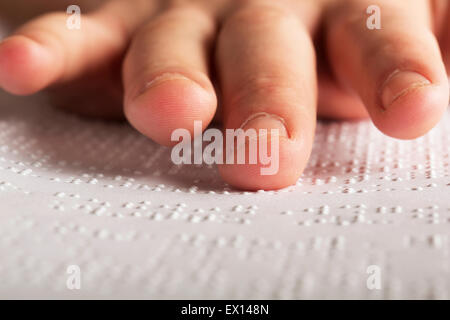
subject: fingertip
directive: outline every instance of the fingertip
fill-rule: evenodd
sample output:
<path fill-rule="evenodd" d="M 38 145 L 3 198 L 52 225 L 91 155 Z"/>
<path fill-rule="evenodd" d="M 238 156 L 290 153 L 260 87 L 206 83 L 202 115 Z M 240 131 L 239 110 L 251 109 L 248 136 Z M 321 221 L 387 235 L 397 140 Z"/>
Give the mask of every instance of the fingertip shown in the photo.
<path fill-rule="evenodd" d="M 425 134 L 435 126 L 441 119 L 449 103 L 449 87 L 447 83 L 439 84 L 428 84 L 412 87 L 400 96 L 395 99 L 388 107 L 372 117 L 376 126 L 384 133 L 392 137 L 400 139 L 415 139 Z"/>
<path fill-rule="evenodd" d="M 300 177 L 307 163 L 309 157 L 309 153 L 306 148 L 287 138 L 280 137 L 279 144 L 279 151 L 278 168 L 274 174 L 261 175 L 261 170 L 269 166 L 260 163 L 254 164 L 223 164 L 218 166 L 219 172 L 224 181 L 236 188 L 244 190 L 254 191 L 261 190 L 277 190 L 287 187 L 296 183 Z"/>
<path fill-rule="evenodd" d="M 227 156 L 224 157 L 226 161 L 225 164 L 219 165 L 219 171 L 224 180 L 231 185 L 237 188 L 247 190 L 275 190 L 290 186 L 297 182 L 305 167 L 309 158 L 312 146 L 312 138 L 308 133 L 313 131 L 307 126 L 303 127 L 299 130 L 293 130 L 282 118 L 277 115 L 261 112 L 251 116 L 242 124 L 241 128 L 249 138 L 245 142 L 245 149 L 240 149 L 238 143 L 236 146 L 232 163 L 229 162 Z M 237 160 L 238 154 L 241 150 L 245 150 L 245 162 L 240 164 Z M 252 139 L 250 129 L 253 129 L 257 139 Z M 250 161 L 252 154 L 257 161 Z M 226 156 L 229 151 L 225 147 L 224 151 Z M 226 140 L 229 138 L 226 133 Z"/>
<path fill-rule="evenodd" d="M 140 132 L 162 145 L 171 146 L 178 142 L 171 140 L 172 132 L 177 129 L 187 129 L 193 137 L 194 131 L 194 121 L 202 121 L 203 130 L 208 126 L 212 119 L 216 110 L 217 102 L 213 89 L 209 90 L 205 89 L 194 81 L 186 77 L 173 74 L 167 74 L 157 78 L 146 85 L 138 94 L 136 98 L 126 99 L 125 104 L 125 114 L 129 122 Z"/>
<path fill-rule="evenodd" d="M 50 51 L 38 43 L 22 35 L 15 35 L 0 42 L 0 87 L 13 94 L 20 95 L 27 95 L 35 93 L 44 88 L 54 80 L 53 66 L 55 65 L 55 60 Z"/>

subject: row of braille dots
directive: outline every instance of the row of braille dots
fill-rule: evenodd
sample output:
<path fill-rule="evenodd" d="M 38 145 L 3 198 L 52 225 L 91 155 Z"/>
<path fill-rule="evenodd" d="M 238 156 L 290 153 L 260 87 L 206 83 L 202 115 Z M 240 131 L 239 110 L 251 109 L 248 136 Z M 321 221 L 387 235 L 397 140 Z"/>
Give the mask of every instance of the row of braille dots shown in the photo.
<path fill-rule="evenodd" d="M 416 208 L 412 210 L 413 216 L 413 218 L 431 224 L 438 224 L 442 222 L 445 222 L 450 223 L 450 207 L 446 209 L 442 209 L 437 205 L 432 205 L 425 208 Z M 442 217 L 440 212 L 444 212 L 447 211 L 447 216 Z"/>
<path fill-rule="evenodd" d="M 390 187 L 392 186 L 386 187 L 380 184 L 372 184 L 372 185 L 359 189 L 357 189 L 349 187 L 338 187 L 340 190 L 341 188 L 340 193 L 345 194 L 353 194 L 357 193 L 360 194 L 364 194 L 374 192 L 380 192 L 384 191 L 391 192 L 396 190 L 396 188 Z"/>
<path fill-rule="evenodd" d="M 17 214 L 12 217 L 8 222 L 0 226 L 0 244 L 8 246 L 15 242 L 23 237 L 23 234 L 27 234 L 30 233 L 30 230 L 35 229 L 38 224 L 34 219 Z"/>
<path fill-rule="evenodd" d="M 234 254 L 241 260 L 264 261 L 268 259 L 275 259 L 279 265 L 284 265 L 286 259 L 290 260 L 294 255 L 298 257 L 307 255 L 313 250 L 318 251 L 343 250 L 345 247 L 345 240 L 342 236 L 332 237 L 315 237 L 287 243 L 277 239 L 253 238 L 249 239 L 241 235 L 210 237 L 201 233 L 191 234 L 184 233 L 177 235 L 180 242 L 189 246 L 196 247 L 196 254 L 211 254 L 211 252 L 217 253 L 220 257 L 224 257 L 222 252 L 210 249 L 230 248 L 235 250 Z M 181 247 L 181 245 L 175 244 L 179 251 L 186 253 L 186 249 Z"/>
<path fill-rule="evenodd" d="M 217 190 L 200 190 L 196 184 L 198 184 L 201 182 L 198 178 L 192 182 L 195 184 L 187 188 L 179 188 L 172 186 L 168 186 L 164 184 L 158 184 L 152 187 L 145 185 L 140 185 L 139 188 L 157 192 L 166 191 L 178 193 L 182 192 L 194 194 L 213 194 L 230 195 L 235 194 L 250 195 L 260 195 L 262 194 L 273 195 L 281 193 L 285 193 L 294 191 L 294 188 L 287 188 L 279 190 L 257 190 L 256 192 L 240 191 L 234 190 L 229 186 L 225 184 L 223 187 Z M 128 182 L 135 180 L 132 178 L 127 178 Z M 120 180 L 121 176 L 119 176 L 115 178 Z M 335 178 L 330 180 L 335 181 Z"/>
<path fill-rule="evenodd" d="M 54 225 L 53 230 L 54 232 L 59 235 L 65 236 L 72 233 L 89 236 L 103 240 L 126 241 L 133 241 L 139 239 L 139 233 L 135 230 L 124 232 L 113 232 L 104 228 L 99 228 L 92 230 L 90 230 L 86 227 L 82 225 L 73 223 L 69 223 L 65 225 L 58 222 Z M 150 238 L 150 236 L 143 236 L 144 239 Z"/>
<path fill-rule="evenodd" d="M 8 166 L 7 169 L 8 170 L 14 173 L 19 174 L 23 176 L 26 176 L 37 177 L 37 175 L 33 174 L 33 170 L 27 167 L 23 168 L 25 166 L 25 164 L 24 163 L 19 161 L 14 164 L 21 166 L 22 168 L 19 168 L 12 166 Z"/>
<path fill-rule="evenodd" d="M 131 188 L 137 190 L 147 190 L 156 192 L 167 191 L 174 192 L 199 193 L 203 193 L 214 194 L 218 193 L 227 195 L 230 194 L 231 188 L 224 186 L 221 191 L 208 190 L 203 191 L 199 191 L 198 186 L 194 185 L 186 189 L 182 189 L 175 187 L 167 186 L 164 184 L 159 184 L 151 186 L 144 184 L 135 183 L 136 179 L 129 177 L 125 177 L 118 175 L 113 178 L 113 182 L 119 183 L 118 187 Z M 79 185 L 79 184 L 84 183 L 96 185 L 102 181 L 101 179 L 104 178 L 104 174 L 97 174 L 95 178 L 88 174 L 83 174 L 81 179 L 76 177 L 72 177 L 66 180 L 66 182 Z M 104 184 L 103 187 L 111 189 L 118 185 L 111 184 Z M 134 174 L 136 175 L 140 175 L 143 173 L 140 171 L 135 171 Z"/>
<path fill-rule="evenodd" d="M 362 182 L 366 182 L 370 180 L 370 176 L 366 175 L 356 176 L 346 179 L 344 185 L 337 186 L 337 190 L 328 190 L 324 191 L 320 189 L 317 189 L 302 191 L 303 194 L 311 194 L 317 191 L 323 194 L 332 194 L 337 193 L 344 194 L 365 193 L 385 191 L 394 191 L 395 189 L 390 187 L 386 188 L 379 184 L 375 185 L 375 184 L 361 188 L 355 188 L 347 186 L 352 185 Z M 296 186 L 309 185 L 307 184 L 318 185 L 325 185 L 328 178 L 323 180 L 315 178 L 313 179 L 309 179 L 309 184 L 307 179 L 298 182 Z M 394 178 L 391 180 L 397 181 L 398 178 Z M 334 180 L 332 176 L 330 179 Z M 389 178 L 386 179 L 390 180 Z M 299 192 L 299 190 L 296 191 Z"/>
<path fill-rule="evenodd" d="M 111 207 L 111 203 L 107 201 L 101 201 L 95 198 L 90 198 L 88 201 L 89 203 L 82 204 L 78 203 L 79 200 L 69 208 L 71 209 L 77 209 L 82 210 L 88 213 L 100 216 L 106 213 L 108 208 Z M 61 199 L 66 198 L 73 199 L 80 199 L 80 195 L 76 193 L 72 193 L 68 194 L 64 192 L 58 192 L 53 195 L 58 199 L 53 201 L 51 205 L 52 208 L 61 212 L 66 211 L 66 206 Z"/>
<path fill-rule="evenodd" d="M 24 194 L 30 194 L 30 191 L 26 190 L 23 189 L 8 181 L 6 181 L 2 180 L 4 181 L 0 181 L 0 191 L 8 191 L 12 190 L 14 191 L 18 191 Z"/>
<path fill-rule="evenodd" d="M 54 274 L 58 271 L 55 264 L 45 259 L 39 259 L 32 256 L 32 254 L 22 252 L 14 259 L 12 259 L 15 253 L 8 255 L 9 261 L 13 263 L 13 265 L 7 267 L 8 260 L 3 259 L 0 268 L 2 276 L 2 285 L 0 289 L 0 295 L 10 296 L 10 292 L 7 288 L 16 289 L 25 283 L 29 286 L 42 289 L 49 285 L 54 284 L 55 280 Z M 64 278 L 57 283 L 63 288 L 68 289 L 63 284 L 65 284 L 66 276 L 65 272 L 60 272 Z"/>
<path fill-rule="evenodd" d="M 435 183 L 429 183 L 423 186 L 405 187 L 406 190 L 411 191 L 422 191 L 431 188 L 436 188 L 438 185 Z"/>
<path fill-rule="evenodd" d="M 103 187 L 110 189 L 117 187 L 130 188 L 137 190 L 161 191 L 163 189 L 159 186 L 151 187 L 145 184 L 134 184 L 135 180 L 134 178 L 127 178 L 123 181 L 122 176 L 116 176 L 113 181 L 118 183 L 118 185 L 112 184 L 111 183 L 103 184 Z M 75 177 L 71 177 L 65 180 L 66 184 L 67 183 L 78 185 L 84 183 L 92 185 L 98 185 L 104 181 L 104 174 L 99 174 L 93 177 L 88 174 L 84 174 L 81 178 Z M 52 178 L 53 181 L 59 182 L 62 180 L 59 178 Z"/>
<path fill-rule="evenodd" d="M 338 180 L 339 179 L 335 176 L 331 176 L 324 178 L 319 178 L 316 176 L 309 178 L 304 178 L 300 180 L 300 184 L 298 185 L 301 185 L 302 181 L 305 185 L 306 184 L 318 186 L 334 183 L 336 183 Z"/>
<path fill-rule="evenodd" d="M 346 186 L 349 185 L 354 185 L 362 182 L 366 182 L 370 180 L 370 176 L 366 174 L 358 176 L 351 177 L 346 179 L 344 185 L 338 186 L 336 191 L 330 190 L 325 191 L 319 190 L 322 194 L 330 194 L 339 193 L 344 194 L 365 193 L 387 191 L 394 191 L 397 189 L 390 187 L 384 187 L 380 184 L 374 184 L 361 188 L 357 188 Z M 393 178 L 389 176 L 384 176 L 379 179 L 392 181 L 397 182 L 397 181 L 401 182 L 403 178 Z M 313 185 L 324 185 L 326 180 L 316 179 L 311 179 Z M 418 188 L 414 187 L 415 188 L 407 188 L 407 190 L 423 190 L 423 188 L 419 187 Z M 426 187 L 435 187 L 438 185 L 434 184 L 427 184 Z M 303 194 L 312 194 L 314 191 L 304 191 Z M 297 185 L 301 185 L 301 183 Z"/>
<path fill-rule="evenodd" d="M 243 236 L 239 235 L 228 237 L 221 236 L 214 238 L 209 238 L 203 234 L 191 234 L 183 233 L 178 235 L 178 237 L 182 242 L 197 246 L 209 245 L 213 247 L 252 248 L 252 250 L 266 249 L 281 250 L 297 251 L 301 252 L 309 250 L 318 250 L 326 248 L 330 249 L 344 250 L 346 243 L 346 238 L 340 235 L 327 237 L 316 236 L 303 240 L 298 240 L 293 242 L 285 243 L 279 240 L 273 239 L 258 238 L 248 239 Z"/>
<path fill-rule="evenodd" d="M 180 192 L 195 194 L 208 194 L 215 195 L 213 194 L 224 195 L 237 195 L 235 194 L 244 195 L 259 195 L 263 194 L 272 195 L 283 193 L 291 192 L 294 190 L 288 188 L 280 190 L 268 190 L 270 191 L 262 190 L 258 190 L 255 192 L 242 191 L 234 190 L 226 184 L 221 188 L 216 190 L 200 190 L 197 185 L 193 185 L 185 189 L 174 187 L 170 187 L 163 184 L 159 184 L 150 190 L 155 191 L 169 191 L 177 193 L 182 193 Z M 198 183 L 200 180 L 194 180 L 194 183 Z"/>
<path fill-rule="evenodd" d="M 413 214 L 412 218 L 421 220 L 425 218 L 428 223 L 437 224 L 441 222 L 440 215 L 439 210 L 440 212 L 440 207 L 437 205 L 432 205 L 425 208 L 416 208 L 411 210 Z M 405 211 L 403 207 L 398 205 L 390 208 L 383 206 L 377 208 L 375 213 L 381 214 L 385 214 L 389 213 L 396 214 L 400 214 Z M 447 218 L 445 221 L 450 222 L 450 218 Z M 446 210 L 450 212 L 450 207 Z"/>
<path fill-rule="evenodd" d="M 14 173 L 24 176 L 37 177 L 37 175 L 32 173 L 34 171 L 26 166 L 28 165 L 21 161 L 14 161 L 14 165 L 16 166 L 7 166 L 6 169 Z M 4 162 L 8 162 L 7 161 L 5 158 L 1 157 L 0 160 L 0 161 Z M 0 167 L 0 169 L 5 169 L 2 167 Z M 15 167 L 18 166 L 20 167 Z"/>
<path fill-rule="evenodd" d="M 220 191 L 215 191 L 211 190 L 199 191 L 198 187 L 194 185 L 185 190 L 174 187 L 169 187 L 163 184 L 159 184 L 154 186 L 150 186 L 143 184 L 139 184 L 133 185 L 135 178 L 125 178 L 119 175 L 113 178 L 114 181 L 121 181 L 120 187 L 124 187 L 128 188 L 133 187 L 133 189 L 144 190 L 148 190 L 156 192 L 164 191 L 196 193 L 219 194 L 229 195 L 237 193 L 246 195 L 265 194 L 276 194 L 288 192 L 293 192 L 295 188 L 290 188 L 274 191 L 269 191 L 259 190 L 256 192 L 248 192 L 232 191 L 229 187 L 225 187 Z M 82 177 L 84 180 L 76 177 L 72 177 L 66 180 L 67 183 L 77 184 L 85 183 L 95 185 L 99 184 L 105 176 L 102 174 L 97 174 L 95 178 L 88 174 L 83 174 Z M 307 183 L 310 183 L 314 185 L 320 185 L 332 183 L 337 181 L 337 177 L 334 176 L 323 179 L 315 178 L 303 180 Z M 368 192 L 365 190 L 361 190 L 357 191 L 351 188 L 346 188 L 341 193 Z M 355 183 L 357 178 L 360 181 L 367 180 L 367 177 L 352 178 L 348 181 Z M 114 188 L 114 184 L 106 184 L 102 187 L 109 188 Z M 61 178 L 52 178 L 52 180 L 59 182 Z M 302 186 L 301 179 L 297 185 Z M 332 190 L 326 193 L 333 193 Z"/>
<path fill-rule="evenodd" d="M 290 216 L 294 214 L 300 215 L 303 213 L 316 214 L 317 217 L 300 221 L 298 224 L 302 226 L 311 226 L 314 224 L 334 224 L 343 226 L 347 226 L 358 223 L 363 224 L 391 224 L 392 220 L 386 218 L 376 219 L 368 219 L 366 216 L 367 210 L 367 206 L 363 204 L 353 205 L 346 204 L 334 210 L 335 211 L 333 215 L 331 215 L 331 207 L 327 205 L 323 205 L 317 208 L 313 207 L 306 208 L 301 212 L 295 212 L 292 210 L 288 210 L 281 212 L 281 214 Z M 342 210 L 351 211 L 353 217 L 345 218 L 340 215 Z M 397 206 L 390 209 L 391 213 L 400 213 L 404 211 L 401 206 Z M 387 213 L 387 208 L 383 207 L 378 207 L 375 212 L 382 213 Z"/>
<path fill-rule="evenodd" d="M 331 182 L 336 182 L 337 178 L 334 176 L 321 179 L 316 177 L 303 179 L 305 183 L 313 185 L 323 185 L 328 184 Z M 358 176 L 351 177 L 345 180 L 345 184 L 355 184 L 361 182 L 370 180 L 370 175 L 366 173 Z M 399 177 L 395 177 L 388 175 L 384 175 L 379 177 L 380 180 L 386 180 L 396 182 L 402 182 L 403 178 Z M 365 193 L 369 191 L 366 189 L 356 190 L 352 188 L 340 187 L 344 189 L 341 193 L 354 193 L 358 192 L 361 193 Z M 407 188 L 409 190 L 422 190 L 426 187 L 435 187 L 437 186 L 434 182 L 423 187 L 419 187 Z M 437 173 L 433 170 L 427 172 L 427 178 L 437 178 Z M 390 172 L 389 166 L 385 166 L 379 170 L 383 172 Z M 358 169 L 353 168 L 351 172 L 358 172 Z M 411 180 L 410 176 L 406 176 L 406 180 Z M 382 191 L 379 187 L 376 191 Z"/>
<path fill-rule="evenodd" d="M 317 174 L 327 174 L 331 172 L 336 172 L 339 168 L 338 172 L 342 174 L 353 173 L 357 173 L 363 175 L 370 175 L 371 171 L 370 163 L 363 162 L 357 159 L 353 159 L 347 162 L 341 163 L 343 162 L 324 160 L 320 161 L 315 158 L 310 164 L 306 171 L 306 175 L 317 176 Z"/>
<path fill-rule="evenodd" d="M 198 223 L 204 221 L 213 221 L 221 223 L 233 222 L 237 223 L 248 224 L 251 222 L 247 215 L 256 215 L 257 205 L 251 205 L 244 209 L 244 206 L 240 205 L 233 207 L 232 212 L 245 212 L 245 216 L 230 217 L 232 216 L 221 213 L 221 207 L 213 207 L 208 209 L 198 208 L 194 209 L 191 213 L 186 212 L 187 203 L 179 203 L 172 207 L 167 204 L 160 205 L 157 211 L 148 210 L 152 202 L 148 200 L 141 201 L 136 204 L 132 202 L 126 202 L 121 207 L 132 211 L 127 213 L 116 212 L 112 212 L 110 203 L 106 201 L 102 202 L 95 198 L 90 198 L 86 204 L 75 204 L 73 208 L 82 210 L 87 213 L 99 216 L 109 216 L 122 218 L 126 216 L 139 217 L 146 217 L 156 221 L 169 220 L 185 220 L 194 223 Z M 60 211 L 66 210 L 60 201 L 56 200 L 53 204 L 53 208 Z M 54 195 L 59 198 L 64 198 L 67 194 L 59 192 Z M 78 199 L 81 197 L 77 194 L 69 194 L 70 198 Z"/>
<path fill-rule="evenodd" d="M 165 204 L 160 205 L 156 211 L 148 211 L 144 213 L 138 210 L 146 210 L 147 207 L 137 206 L 130 202 L 123 205 L 124 208 L 137 210 L 129 214 L 136 217 L 147 217 L 155 221 L 170 220 L 184 220 L 193 223 L 207 222 L 228 223 L 250 224 L 251 222 L 247 215 L 255 215 L 256 213 L 257 207 L 253 205 L 247 207 L 247 209 L 240 205 L 234 207 L 231 211 L 245 213 L 245 217 L 241 215 L 237 216 L 232 216 L 222 213 L 222 209 L 219 207 L 212 207 L 208 209 L 200 208 L 196 208 L 186 213 L 187 203 L 179 203 L 174 206 L 172 206 Z"/>
<path fill-rule="evenodd" d="M 231 191 L 231 187 L 223 187 L 222 190 L 215 191 L 213 190 L 207 190 L 201 191 L 198 186 L 194 185 L 186 189 L 179 188 L 170 186 L 166 186 L 165 184 L 159 184 L 151 186 L 144 184 L 133 184 L 136 180 L 133 178 L 125 178 L 121 176 L 117 176 L 112 179 L 115 181 L 120 181 L 119 187 L 129 188 L 137 190 L 146 190 L 155 192 L 159 192 L 166 191 L 178 193 L 182 192 L 194 194 L 198 193 L 207 194 L 221 194 L 228 195 L 237 193 L 242 194 L 248 195 L 255 194 L 254 192 L 243 192 Z M 88 177 L 84 180 L 76 177 L 72 177 L 66 180 L 67 183 L 75 184 L 78 185 L 84 183 L 95 185 L 99 184 L 102 180 L 98 180 L 104 175 L 100 175 L 96 178 L 92 177 Z M 111 189 L 117 186 L 113 184 L 104 184 L 102 187 Z M 279 192 L 273 191 L 266 191 L 261 190 L 257 193 L 263 193 L 274 194 Z M 50 179 L 59 182 L 62 180 L 59 177 Z"/>
<path fill-rule="evenodd" d="M 245 208 L 243 205 L 235 205 L 232 209 L 233 212 L 244 212 L 247 214 L 254 215 L 259 208 L 255 205 L 251 205 Z M 172 207 L 167 204 L 163 204 L 159 206 L 159 208 L 169 210 L 171 209 L 174 212 L 183 212 L 188 205 L 183 202 L 181 202 Z M 212 212 L 220 212 L 223 210 L 217 206 L 211 208 L 208 210 L 200 208 L 195 209 L 194 212 L 200 213 L 204 213 L 209 211 Z M 123 205 L 124 208 L 133 209 L 133 208 L 140 209 L 147 209 L 146 207 L 138 206 L 131 202 L 128 202 Z M 141 202 L 141 204 L 144 203 L 150 204 L 149 200 L 144 202 Z"/>
<path fill-rule="evenodd" d="M 71 206 L 71 209 L 75 209 L 82 210 L 83 212 L 97 216 L 104 216 L 120 218 L 124 218 L 126 216 L 121 213 L 111 209 L 112 205 L 109 201 L 102 201 L 96 198 L 89 198 L 85 203 L 81 203 L 77 202 Z M 59 198 L 63 198 L 80 199 L 80 194 L 67 194 L 64 192 L 56 192 L 55 197 Z M 66 209 L 65 205 L 59 200 L 55 200 L 52 205 L 55 210 L 61 211 L 65 211 Z M 146 207 L 152 203 L 149 201 L 141 201 L 138 207 L 140 209 L 146 209 Z M 127 203 L 123 206 L 126 207 Z"/>
<path fill-rule="evenodd" d="M 445 164 L 441 164 L 437 166 L 433 163 L 431 164 L 426 166 L 422 164 L 416 164 L 412 166 L 412 170 L 408 171 L 408 176 L 407 174 L 406 180 L 413 180 L 417 178 L 418 176 L 423 177 L 424 175 L 426 179 L 433 179 L 440 178 L 444 176 L 445 176 L 445 170 L 446 166 Z M 438 169 L 445 169 L 442 172 Z"/>
<path fill-rule="evenodd" d="M 202 246 L 209 245 L 213 247 L 229 247 L 238 248 L 242 247 L 243 243 L 245 242 L 245 238 L 239 235 L 232 237 L 228 238 L 226 237 L 220 236 L 216 238 L 210 239 L 205 235 L 200 233 L 194 234 L 189 234 L 183 233 L 178 235 L 178 239 L 182 242 L 195 246 Z"/>
<path fill-rule="evenodd" d="M 123 180 L 128 181 L 129 179 L 133 179 L 129 181 L 134 181 L 134 178 L 127 178 L 120 175 L 116 175 L 113 177 L 105 173 L 98 173 L 99 170 L 104 170 L 107 172 L 115 167 L 110 164 L 103 167 L 91 166 L 88 167 L 87 170 L 96 173 L 87 173 L 85 172 L 80 174 L 81 177 L 85 179 L 94 178 L 104 179 L 102 178 L 112 179 L 115 181 L 121 181 Z M 56 163 L 60 167 L 74 167 L 85 168 L 82 162 L 77 160 L 78 161 L 69 162 L 65 160 L 61 160 Z M 140 176 L 144 173 L 140 170 L 136 170 L 124 167 L 119 169 L 125 174 L 131 174 L 135 176 Z M 38 162 L 38 165 L 35 166 L 39 168 L 42 164 Z"/>
<path fill-rule="evenodd" d="M 428 246 L 435 249 L 448 249 L 448 235 L 444 234 L 434 234 L 432 235 L 418 235 L 420 236 L 412 235 L 408 235 L 404 236 L 403 241 L 403 245 L 406 247 L 417 247 L 421 245 Z"/>

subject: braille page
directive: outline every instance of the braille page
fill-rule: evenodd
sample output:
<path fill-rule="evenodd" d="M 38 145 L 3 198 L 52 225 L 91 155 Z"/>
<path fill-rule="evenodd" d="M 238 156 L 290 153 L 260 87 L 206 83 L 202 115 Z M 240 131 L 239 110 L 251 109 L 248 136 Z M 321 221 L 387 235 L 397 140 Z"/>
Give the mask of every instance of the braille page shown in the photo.
<path fill-rule="evenodd" d="M 54 109 L 43 100 L 16 98 L 1 93 L 0 101 L 0 298 L 197 298 L 201 299 L 382 298 L 450 298 L 449 251 L 450 203 L 450 113 L 426 136 L 413 141 L 398 141 L 382 135 L 370 122 L 330 122 L 318 124 L 313 152 L 309 164 L 297 185 L 278 191 L 262 192 L 238 192 L 223 183 L 214 166 L 175 166 L 170 159 L 170 149 L 159 146 L 142 136 L 125 123 L 107 122 L 86 119 Z M 76 272 L 80 277 L 75 288 L 71 281 Z"/>

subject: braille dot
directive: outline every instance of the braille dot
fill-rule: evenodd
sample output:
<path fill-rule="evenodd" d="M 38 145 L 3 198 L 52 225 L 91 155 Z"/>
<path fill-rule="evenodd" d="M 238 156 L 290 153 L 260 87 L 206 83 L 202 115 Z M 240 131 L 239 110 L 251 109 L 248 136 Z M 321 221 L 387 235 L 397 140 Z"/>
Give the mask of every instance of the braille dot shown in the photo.
<path fill-rule="evenodd" d="M 175 220 L 179 218 L 180 216 L 179 212 L 173 212 L 170 216 L 171 219 Z"/>
<path fill-rule="evenodd" d="M 101 207 L 97 208 L 92 212 L 96 215 L 101 215 L 106 212 L 106 208 L 104 207 Z"/>
<path fill-rule="evenodd" d="M 399 206 L 397 206 L 393 208 L 393 212 L 396 213 L 401 213 L 403 212 L 403 208 Z"/>
<path fill-rule="evenodd" d="M 105 239 L 109 236 L 109 232 L 107 230 L 103 229 L 97 232 L 97 237 L 101 239 Z"/>
<path fill-rule="evenodd" d="M 201 221 L 201 217 L 197 216 L 191 216 L 191 218 L 189 220 L 190 222 L 195 223 L 199 223 Z"/>
<path fill-rule="evenodd" d="M 320 213 L 324 215 L 328 215 L 330 213 L 330 209 L 328 205 L 324 205 L 326 206 L 322 206 L 320 209 Z"/>
<path fill-rule="evenodd" d="M 243 207 L 241 205 L 238 205 L 234 206 L 232 210 L 236 212 L 239 212 L 243 210 Z"/>
<path fill-rule="evenodd" d="M 134 207 L 134 204 L 130 202 L 126 203 L 122 206 L 125 208 L 130 209 Z"/>
<path fill-rule="evenodd" d="M 152 216 L 153 220 L 159 221 L 163 220 L 163 215 L 159 213 L 154 213 Z"/>

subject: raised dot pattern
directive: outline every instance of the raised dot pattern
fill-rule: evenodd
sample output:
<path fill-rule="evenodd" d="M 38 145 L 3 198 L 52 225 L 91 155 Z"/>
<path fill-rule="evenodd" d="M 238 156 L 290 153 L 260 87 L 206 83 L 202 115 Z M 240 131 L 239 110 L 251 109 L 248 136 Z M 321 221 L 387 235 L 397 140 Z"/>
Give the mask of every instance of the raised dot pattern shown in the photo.
<path fill-rule="evenodd" d="M 225 184 L 213 166 L 176 166 L 170 162 L 170 150 L 156 145 L 124 124 L 87 120 L 55 110 L 40 101 L 18 99 L 2 95 L 0 115 L 0 297 L 73 298 L 83 297 L 116 298 L 338 298 L 450 298 L 449 241 L 450 213 L 450 113 L 446 114 L 441 124 L 425 137 L 412 141 L 398 141 L 383 136 L 368 122 L 342 123 L 319 123 L 313 153 L 304 174 L 295 186 L 276 191 L 240 192 Z M 82 273 L 82 289 L 76 292 L 66 289 L 67 266 L 79 265 Z M 377 264 L 382 272 L 382 290 L 368 290 L 366 268 Z"/>

